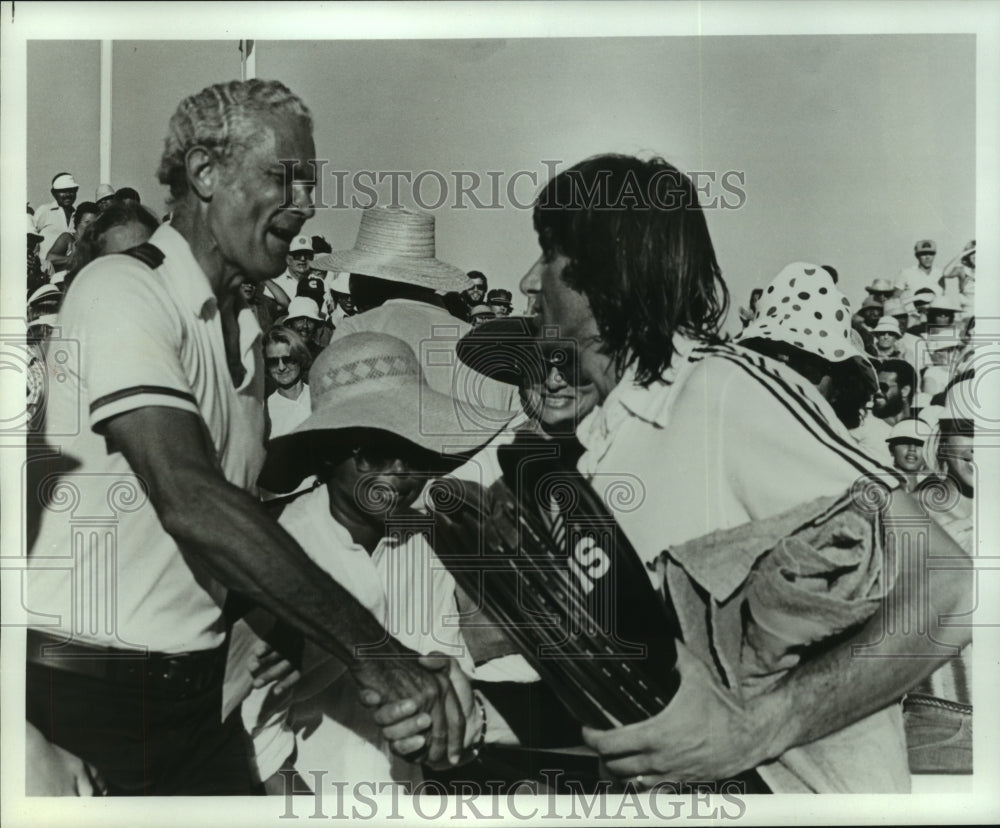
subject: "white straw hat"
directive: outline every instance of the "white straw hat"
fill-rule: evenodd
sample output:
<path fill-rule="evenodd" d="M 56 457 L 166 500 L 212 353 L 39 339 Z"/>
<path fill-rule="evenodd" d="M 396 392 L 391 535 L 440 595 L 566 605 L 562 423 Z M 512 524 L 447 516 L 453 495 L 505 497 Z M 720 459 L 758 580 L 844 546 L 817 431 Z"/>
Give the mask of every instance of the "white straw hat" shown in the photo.
<path fill-rule="evenodd" d="M 849 301 L 837 288 L 828 272 L 815 264 L 797 262 L 785 267 L 767 287 L 757 304 L 757 313 L 753 321 L 736 337 L 737 341 L 761 339 L 783 342 L 832 362 L 854 359 L 873 385 L 876 376 L 869 358 L 856 344 L 852 336 L 851 318 L 852 314 Z"/>
<path fill-rule="evenodd" d="M 436 258 L 435 220 L 432 215 L 407 209 L 386 206 L 368 208 L 363 212 L 356 242 L 353 248 L 315 256 L 312 267 L 330 271 L 346 271 L 429 288 L 442 293 L 463 291 L 473 284 L 465 272 Z"/>

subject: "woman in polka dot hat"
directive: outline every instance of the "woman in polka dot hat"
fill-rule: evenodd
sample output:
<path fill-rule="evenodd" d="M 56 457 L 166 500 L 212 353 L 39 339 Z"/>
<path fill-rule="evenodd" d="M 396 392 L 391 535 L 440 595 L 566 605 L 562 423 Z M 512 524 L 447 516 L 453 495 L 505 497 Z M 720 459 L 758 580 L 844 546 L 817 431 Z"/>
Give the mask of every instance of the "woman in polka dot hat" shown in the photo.
<path fill-rule="evenodd" d="M 736 339 L 740 344 L 786 363 L 813 383 L 828 401 L 847 428 L 857 428 L 861 415 L 877 384 L 875 370 L 859 344 L 851 325 L 852 312 L 849 301 L 839 290 L 826 269 L 810 263 L 796 262 L 785 267 L 765 290 L 757 305 L 757 315 Z"/>

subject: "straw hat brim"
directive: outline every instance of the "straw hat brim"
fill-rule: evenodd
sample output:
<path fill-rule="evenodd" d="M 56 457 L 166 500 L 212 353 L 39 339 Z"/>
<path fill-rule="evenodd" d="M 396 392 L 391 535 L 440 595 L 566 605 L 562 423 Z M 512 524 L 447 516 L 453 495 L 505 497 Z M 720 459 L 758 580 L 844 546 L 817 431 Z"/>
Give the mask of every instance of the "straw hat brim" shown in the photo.
<path fill-rule="evenodd" d="M 393 387 L 380 390 L 351 399 L 333 402 L 317 410 L 289 434 L 276 438 L 269 443 L 267 457 L 259 479 L 263 487 L 274 492 L 290 491 L 316 470 L 319 459 L 310 448 L 311 439 L 322 431 L 327 444 L 343 441 L 345 445 L 356 438 L 359 429 L 389 432 L 430 451 L 447 455 L 465 455 L 475 451 L 485 444 L 515 416 L 516 412 L 474 406 L 436 391 L 415 379 Z M 417 407 L 404 404 L 409 395 Z"/>
<path fill-rule="evenodd" d="M 465 291 L 473 283 L 461 269 L 434 258 L 414 258 L 380 255 L 353 248 L 316 256 L 311 265 L 318 269 L 363 274 L 388 280 L 421 286 L 444 293 Z"/>

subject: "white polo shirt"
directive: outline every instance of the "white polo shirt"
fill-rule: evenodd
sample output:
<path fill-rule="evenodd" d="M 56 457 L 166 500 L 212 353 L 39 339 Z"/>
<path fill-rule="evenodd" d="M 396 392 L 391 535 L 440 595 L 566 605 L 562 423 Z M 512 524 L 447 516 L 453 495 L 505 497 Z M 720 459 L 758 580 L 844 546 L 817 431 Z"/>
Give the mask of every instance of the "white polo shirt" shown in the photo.
<path fill-rule="evenodd" d="M 145 487 L 119 452 L 109 453 L 100 427 L 111 417 L 151 405 L 190 412 L 202 418 L 216 450 L 215 458 L 228 481 L 252 492 L 264 457 L 263 363 L 259 328 L 252 312 L 244 305 L 238 312 L 241 359 L 247 374 L 235 389 L 228 369 L 216 297 L 184 238 L 169 225 L 161 225 L 149 240 L 166 255 L 163 263 L 155 272 L 125 254 L 102 257 L 81 271 L 67 293 L 58 320 L 63 338 L 77 344 L 79 364 L 67 364 L 66 381 L 52 383 L 46 423 L 47 442 L 62 454 L 48 465 L 39 491 L 48 504 L 42 509 L 37 538 L 31 548 L 27 607 L 37 615 L 34 627 L 98 645 L 176 653 L 211 648 L 224 641 L 221 606 L 226 590 L 202 573 L 194 574 L 160 523 Z"/>
<path fill-rule="evenodd" d="M 420 653 L 435 651 L 458 658 L 466 673 L 473 673 L 458 621 L 454 580 L 422 535 L 415 535 L 400 544 L 384 537 L 370 556 L 330 514 L 328 490 L 324 485 L 289 503 L 278 520 L 309 556 L 358 600 L 404 645 Z M 274 774 L 297 745 L 295 767 L 304 778 L 311 779 L 310 770 L 324 769 L 329 782 L 418 782 L 422 778 L 421 767 L 392 754 L 369 710 L 359 702 L 357 686 L 341 660 L 308 644 L 303 659 L 302 678 L 291 694 L 274 698 L 270 686 L 253 691 L 244 703 L 242 713 L 246 728 L 253 738 L 258 773 L 262 780 Z"/>
<path fill-rule="evenodd" d="M 37 232 L 43 236 L 39 249 L 39 259 L 44 265 L 47 254 L 56 240 L 61 234 L 72 230 L 72 219 L 75 208 L 70 212 L 70 216 L 68 220 L 63 209 L 55 200 L 39 207 L 34 216 L 34 222 Z"/>

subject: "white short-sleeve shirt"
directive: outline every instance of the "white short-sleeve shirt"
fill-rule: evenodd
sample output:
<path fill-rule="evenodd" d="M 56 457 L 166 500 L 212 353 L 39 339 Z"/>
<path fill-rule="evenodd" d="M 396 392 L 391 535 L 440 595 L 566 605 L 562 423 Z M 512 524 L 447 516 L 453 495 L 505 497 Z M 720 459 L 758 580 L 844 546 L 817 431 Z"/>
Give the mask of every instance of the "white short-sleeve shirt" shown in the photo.
<path fill-rule="evenodd" d="M 125 254 L 102 257 L 81 271 L 68 291 L 58 318 L 61 336 L 73 346 L 64 381 L 52 383 L 46 421 L 47 443 L 60 453 L 39 468 L 40 496 L 45 501 L 30 554 L 30 580 L 26 603 L 37 628 L 97 645 L 165 652 L 191 651 L 219 646 L 224 638 L 221 610 L 225 589 L 202 573 L 196 576 L 158 520 L 146 488 L 120 453 L 109 451 L 100 427 L 111 417 L 148 406 L 174 408 L 197 415 L 204 423 L 215 449 L 215 459 L 228 482 L 252 492 L 264 457 L 263 363 L 259 327 L 249 308 L 239 310 L 240 354 L 246 373 L 239 388 L 234 387 L 227 364 L 216 297 L 184 238 L 169 225 L 161 225 L 150 240 L 166 257 L 156 271 Z"/>

